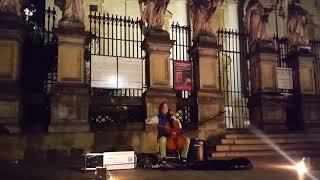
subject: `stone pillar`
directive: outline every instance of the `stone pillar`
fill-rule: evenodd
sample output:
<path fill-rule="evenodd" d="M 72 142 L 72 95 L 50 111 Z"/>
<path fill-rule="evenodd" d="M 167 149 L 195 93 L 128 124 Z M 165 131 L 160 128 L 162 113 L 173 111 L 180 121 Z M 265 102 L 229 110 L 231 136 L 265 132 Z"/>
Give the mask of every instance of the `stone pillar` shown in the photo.
<path fill-rule="evenodd" d="M 251 87 L 252 93 L 249 99 L 249 103 L 250 119 L 251 123 L 261 129 L 272 131 L 283 130 L 287 129 L 286 122 L 286 118 L 287 98 L 279 93 L 277 91 L 276 75 L 277 59 L 278 55 L 272 46 L 268 47 L 261 44 L 267 44 L 263 42 L 258 42 L 252 48 L 250 60 L 250 70 Z"/>
<path fill-rule="evenodd" d="M 170 40 L 170 37 L 168 32 L 160 30 L 156 31 L 150 30 L 145 36 L 142 46 L 146 53 L 146 70 L 148 89 L 144 94 L 145 98 L 146 105 L 147 111 L 147 118 L 158 114 L 158 110 L 159 104 L 163 101 L 167 101 L 167 102 L 174 113 L 176 110 L 176 95 L 174 90 L 170 86 L 170 50 L 174 42 Z"/>
<path fill-rule="evenodd" d="M 289 53 L 287 61 L 289 65 L 293 70 L 293 78 L 294 90 L 293 107 L 291 112 L 291 116 L 293 120 L 297 123 L 297 128 L 301 129 L 305 128 L 307 130 L 320 132 L 320 95 L 316 93 L 316 87 L 315 82 L 320 79 L 315 79 L 315 56 L 308 51 L 298 50 L 300 49 L 295 49 Z"/>
<path fill-rule="evenodd" d="M 224 3 L 225 8 L 224 9 L 224 18 L 225 26 L 223 26 L 227 29 L 230 29 L 238 31 L 239 30 L 238 13 L 238 0 L 225 0 Z M 231 17 L 233 18 L 230 18 Z"/>
<path fill-rule="evenodd" d="M 24 35 L 23 20 L 15 14 L 10 13 L 0 12 L 0 75 L 0 127 L 11 133 L 17 133 L 21 131 L 20 124 L 22 110 L 21 85 L 20 81 L 21 77 L 21 70 L 22 50 Z"/>
<path fill-rule="evenodd" d="M 224 131 L 225 127 L 224 114 L 222 113 L 224 110 L 224 92 L 220 86 L 219 79 L 219 67 L 217 57 L 218 53 L 222 46 L 217 44 L 215 37 L 200 35 L 197 40 L 194 41 L 194 46 L 190 49 L 190 53 L 194 60 L 194 67 L 195 79 L 194 77 L 195 86 L 198 90 L 196 95 L 198 101 L 197 105 L 198 113 L 198 121 L 201 125 L 197 127 L 200 130 L 205 130 Z M 208 121 L 203 124 L 200 123 L 204 121 Z"/>
<path fill-rule="evenodd" d="M 49 128 L 49 132 L 82 132 L 89 131 L 88 115 L 89 107 L 89 99 L 88 88 L 85 84 L 85 72 L 84 49 L 86 36 L 83 30 L 83 27 L 68 27 L 60 26 L 57 31 L 58 39 L 58 80 L 57 85 L 53 88 L 51 96 L 51 122 Z"/>

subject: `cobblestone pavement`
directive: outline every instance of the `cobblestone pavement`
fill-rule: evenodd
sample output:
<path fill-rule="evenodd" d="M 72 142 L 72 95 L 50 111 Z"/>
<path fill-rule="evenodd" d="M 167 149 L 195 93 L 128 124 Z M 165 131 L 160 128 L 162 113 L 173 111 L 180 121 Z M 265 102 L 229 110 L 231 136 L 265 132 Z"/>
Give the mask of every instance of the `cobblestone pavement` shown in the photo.
<path fill-rule="evenodd" d="M 245 180 L 279 180 L 312 179 L 310 178 L 301 178 L 299 179 L 297 174 L 294 170 L 285 168 L 285 166 L 289 164 L 285 161 L 278 158 L 261 158 L 257 159 L 251 159 L 254 165 L 254 168 L 250 170 L 226 171 L 206 171 L 184 170 L 172 170 L 166 171 L 137 169 L 131 170 L 111 171 L 112 176 L 112 180 L 164 180 L 162 179 L 171 180 Z M 46 162 L 30 162 L 20 163 L 10 162 L 12 163 L 4 162 L 0 164 L 0 180 L 68 180 L 94 180 L 94 172 L 83 172 L 79 171 L 79 166 L 73 165 L 53 163 L 48 161 Z M 320 158 L 312 158 L 312 164 L 313 170 L 311 170 L 311 174 L 318 179 L 320 178 Z"/>

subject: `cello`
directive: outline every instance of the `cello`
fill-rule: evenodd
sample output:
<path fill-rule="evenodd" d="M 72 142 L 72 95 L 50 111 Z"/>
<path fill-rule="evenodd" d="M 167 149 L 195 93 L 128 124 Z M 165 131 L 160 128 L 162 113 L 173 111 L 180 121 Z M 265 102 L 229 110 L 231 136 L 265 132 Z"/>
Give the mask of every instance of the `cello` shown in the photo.
<path fill-rule="evenodd" d="M 181 151 L 184 147 L 186 142 L 186 138 L 183 136 L 183 132 L 179 127 L 179 123 L 171 118 L 170 122 L 167 122 L 165 125 L 164 129 L 167 134 L 168 134 L 167 141 L 167 150 L 172 152 L 177 151 Z M 170 115 L 171 116 L 172 116 L 171 112 Z"/>

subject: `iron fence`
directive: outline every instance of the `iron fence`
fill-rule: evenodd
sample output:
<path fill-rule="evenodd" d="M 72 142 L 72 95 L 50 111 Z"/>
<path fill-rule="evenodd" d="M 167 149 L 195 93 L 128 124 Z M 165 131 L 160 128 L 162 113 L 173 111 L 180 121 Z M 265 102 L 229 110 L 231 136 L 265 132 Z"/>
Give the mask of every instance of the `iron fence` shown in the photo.
<path fill-rule="evenodd" d="M 89 113 L 92 130 L 97 131 L 102 131 L 106 130 L 124 128 L 128 122 L 143 122 L 146 115 L 142 94 L 147 90 L 145 72 L 145 54 L 141 47 L 142 42 L 144 38 L 140 27 L 141 21 L 140 19 L 107 14 L 94 11 L 89 14 L 90 41 L 87 52 L 86 71 L 87 79 L 87 83 L 91 85 L 91 103 Z M 113 58 L 116 58 L 116 66 L 117 88 L 112 89 L 92 87 L 91 80 L 91 75 L 96 69 L 92 69 L 92 56 L 102 56 L 104 61 L 109 61 Z M 141 88 L 125 89 L 119 87 L 119 81 L 118 77 L 121 75 L 119 71 L 119 58 L 125 58 L 134 61 L 140 60 L 141 64 L 142 84 Z"/>
<path fill-rule="evenodd" d="M 52 87 L 56 84 L 57 80 L 58 47 L 58 39 L 56 35 L 53 31 L 55 27 L 56 15 L 55 9 L 49 9 L 44 12 L 36 12 L 46 16 L 35 16 L 39 18 L 31 18 L 25 17 L 25 22 L 27 29 L 26 41 L 24 42 L 22 68 L 22 87 L 24 95 L 23 102 L 24 107 L 23 110 L 23 117 L 22 126 L 25 131 L 45 131 L 50 121 L 50 107 L 49 94 Z"/>
<path fill-rule="evenodd" d="M 174 88 L 174 67 L 175 61 L 192 61 L 191 55 L 189 57 L 188 51 L 192 45 L 191 34 L 191 28 L 188 26 L 182 26 L 177 23 L 173 22 L 170 28 L 170 39 L 175 41 L 171 49 L 170 60 L 170 71 L 171 87 Z M 189 91 L 176 91 L 177 103 L 176 109 L 177 109 L 176 113 L 176 117 L 179 119 L 182 124 L 184 129 L 195 129 L 197 126 L 197 118 L 196 109 L 197 109 L 195 96 L 193 96 L 195 90 L 193 85 L 193 90 Z"/>
<path fill-rule="evenodd" d="M 111 15 L 94 11 L 90 12 L 89 19 L 90 32 L 91 36 L 91 40 L 89 46 L 87 60 L 86 67 L 87 83 L 90 84 L 92 71 L 94 71 L 91 67 L 91 55 L 110 57 L 117 57 L 130 58 L 141 59 L 142 73 L 142 88 L 136 89 L 125 89 L 119 88 L 113 89 L 91 88 L 91 95 L 117 96 L 136 97 L 142 97 L 142 95 L 146 90 L 145 65 L 144 52 L 141 48 L 141 44 L 144 37 L 142 33 L 140 28 L 141 20 L 137 18 L 135 19 L 128 17 L 124 17 L 115 15 Z M 117 72 L 117 78 L 119 75 L 117 70 Z"/>
<path fill-rule="evenodd" d="M 289 43 L 288 38 L 284 37 L 279 38 L 279 37 L 275 35 L 273 38 L 273 42 L 275 47 L 275 49 L 277 53 L 277 67 L 289 68 L 289 66 L 287 63 L 288 59 L 289 47 Z M 290 95 L 293 93 L 293 89 L 284 89 L 278 88 L 277 91 L 284 94 Z"/>
<path fill-rule="evenodd" d="M 310 42 L 312 48 L 312 52 L 315 56 L 315 61 L 314 65 L 315 69 L 315 79 L 316 83 L 317 93 L 320 94 L 320 40 L 314 40 Z"/>
<path fill-rule="evenodd" d="M 250 93 L 249 66 L 247 44 L 247 35 L 233 30 L 219 29 L 217 36 L 218 43 L 224 47 L 218 52 L 218 60 L 219 74 L 220 88 L 224 91 L 225 97 L 225 121 L 227 129 L 241 129 L 246 128 L 250 125 L 249 118 L 248 101 L 248 97 Z"/>
<path fill-rule="evenodd" d="M 113 129 L 113 128 L 118 129 L 124 129 L 126 128 L 126 124 L 132 122 L 138 122 L 145 119 L 145 110 L 138 105 L 111 105 L 107 106 L 99 106 L 99 108 L 95 108 L 89 112 L 92 114 L 90 115 L 91 129 L 94 131 L 103 131 Z"/>

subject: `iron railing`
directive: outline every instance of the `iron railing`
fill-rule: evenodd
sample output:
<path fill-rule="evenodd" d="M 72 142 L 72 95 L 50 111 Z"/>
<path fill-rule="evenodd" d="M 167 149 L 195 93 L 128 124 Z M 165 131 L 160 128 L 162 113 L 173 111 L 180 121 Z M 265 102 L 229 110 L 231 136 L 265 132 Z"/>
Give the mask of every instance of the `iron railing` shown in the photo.
<path fill-rule="evenodd" d="M 89 114 L 92 130 L 97 131 L 102 131 L 110 129 L 118 129 L 125 128 L 126 124 L 132 122 L 143 122 L 145 118 L 146 114 L 142 96 L 147 88 L 146 84 L 145 63 L 145 52 L 142 50 L 141 45 L 144 38 L 140 27 L 141 21 L 140 19 L 107 14 L 94 11 L 89 14 L 89 27 L 91 36 L 89 46 L 87 51 L 86 64 L 87 83 L 91 85 L 91 73 L 96 70 L 92 68 L 91 61 L 93 56 L 101 56 L 105 57 L 105 62 L 112 58 L 116 58 L 117 70 L 117 88 L 113 89 L 91 87 L 91 102 Z M 141 88 L 131 89 L 127 89 L 119 88 L 118 79 L 119 75 L 121 75 L 119 71 L 119 58 L 126 58 L 134 60 L 141 60 L 142 77 Z"/>
<path fill-rule="evenodd" d="M 109 106 L 100 106 L 99 108 L 95 108 L 90 111 L 91 115 L 90 114 L 91 129 L 94 131 L 101 131 L 113 129 L 127 129 L 126 124 L 132 122 L 140 122 L 145 119 L 145 110 L 138 105 L 113 105 Z"/>
<path fill-rule="evenodd" d="M 124 17 L 115 15 L 111 15 L 94 11 L 90 12 L 89 19 L 90 32 L 91 36 L 91 40 L 89 45 L 89 49 L 88 53 L 90 54 L 87 59 L 88 60 L 86 66 L 87 83 L 90 84 L 91 80 L 91 72 L 95 70 L 91 68 L 91 55 L 107 56 L 112 57 L 119 57 L 141 59 L 142 73 L 142 88 L 138 89 L 121 89 L 119 88 L 113 89 L 91 88 L 91 95 L 110 96 L 142 97 L 142 93 L 146 91 L 145 64 L 145 60 L 144 58 L 145 54 L 141 47 L 141 44 L 144 38 L 140 28 L 141 20 L 137 18 L 135 19 L 128 17 Z M 117 70 L 117 77 L 119 75 Z"/>
<path fill-rule="evenodd" d="M 277 67 L 289 68 L 289 65 L 287 64 L 289 51 L 289 43 L 287 38 L 286 37 L 282 37 L 280 38 L 275 35 L 273 38 L 273 42 L 278 56 L 277 57 Z M 284 93 L 289 95 L 293 93 L 293 90 L 291 89 L 278 89 L 276 90 L 280 93 Z"/>
<path fill-rule="evenodd" d="M 22 126 L 25 131 L 46 131 L 50 121 L 50 107 L 49 94 L 52 87 L 56 84 L 57 80 L 58 47 L 58 39 L 53 30 L 55 28 L 56 14 L 55 10 L 50 8 L 42 12 L 35 12 L 38 13 L 42 13 L 46 16 L 35 16 L 39 18 L 25 18 L 25 22 L 27 29 L 26 41 L 24 42 L 22 68 L 22 87 L 24 95 L 23 98 L 23 117 Z"/>
<path fill-rule="evenodd" d="M 315 56 L 314 69 L 315 67 L 315 79 L 317 91 L 317 94 L 320 94 L 320 40 L 314 40 L 310 42 L 310 44 L 312 48 L 312 52 Z"/>
<path fill-rule="evenodd" d="M 246 44 L 247 42 L 247 35 L 243 33 L 237 31 L 231 30 L 219 29 L 217 36 L 218 43 L 224 47 L 218 52 L 218 60 L 219 74 L 220 88 L 224 91 L 225 97 L 225 115 L 226 127 L 229 129 L 239 129 L 246 128 L 250 125 L 249 118 L 249 111 L 247 105 L 248 101 L 248 97 L 250 94 L 250 87 L 248 59 L 248 52 Z"/>
<path fill-rule="evenodd" d="M 57 81 L 58 45 L 58 40 L 57 35 L 52 31 L 55 27 L 56 16 L 56 12 L 54 8 L 51 10 L 49 7 L 45 12 L 45 23 L 43 26 L 35 19 L 29 19 L 24 22 L 27 24 L 28 31 L 27 42 L 28 45 L 25 48 L 25 57 L 24 64 L 25 76 L 25 91 L 28 91 L 29 88 L 34 88 L 29 90 L 34 93 L 36 87 L 37 89 L 45 94 L 48 94 Z M 37 85 L 31 86 L 29 85 L 33 82 L 37 83 Z"/>
<path fill-rule="evenodd" d="M 171 87 L 174 88 L 174 61 L 192 61 L 191 55 L 189 57 L 188 51 L 191 47 L 192 43 L 191 34 L 191 28 L 188 26 L 181 26 L 177 23 L 173 22 L 170 28 L 170 39 L 175 41 L 171 49 L 170 60 L 170 71 Z M 192 96 L 194 90 L 194 85 L 192 91 L 176 91 L 177 101 L 177 110 L 175 114 L 182 124 L 184 129 L 195 129 L 197 124 L 196 104 L 196 98 Z"/>

